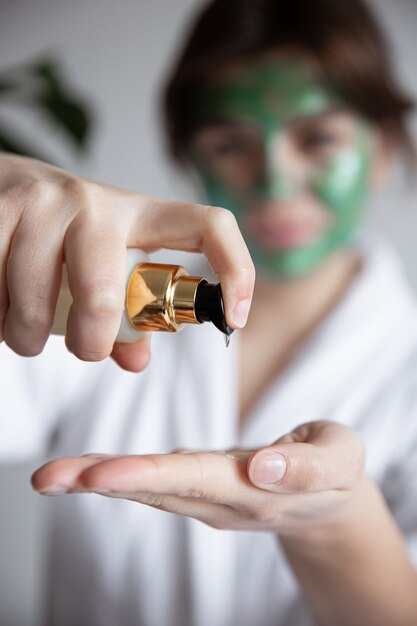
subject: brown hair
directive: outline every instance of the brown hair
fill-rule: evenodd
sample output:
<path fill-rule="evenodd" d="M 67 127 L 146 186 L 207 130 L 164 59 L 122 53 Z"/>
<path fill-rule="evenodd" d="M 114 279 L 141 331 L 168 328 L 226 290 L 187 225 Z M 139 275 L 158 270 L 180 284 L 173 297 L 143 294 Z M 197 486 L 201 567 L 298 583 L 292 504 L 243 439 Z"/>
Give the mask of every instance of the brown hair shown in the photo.
<path fill-rule="evenodd" d="M 388 133 L 397 146 L 410 156 L 414 154 L 414 148 L 406 127 L 406 117 L 413 107 L 413 103 L 397 84 L 391 66 L 387 42 L 375 18 L 361 0 L 214 0 L 203 9 L 195 20 L 167 84 L 164 95 L 164 116 L 171 153 L 178 161 L 185 161 L 188 153 L 189 141 L 198 124 L 195 115 L 195 104 L 209 78 L 217 68 L 246 57 L 272 51 L 295 49 L 315 60 L 326 78 L 339 89 L 348 103 L 366 118 Z"/>

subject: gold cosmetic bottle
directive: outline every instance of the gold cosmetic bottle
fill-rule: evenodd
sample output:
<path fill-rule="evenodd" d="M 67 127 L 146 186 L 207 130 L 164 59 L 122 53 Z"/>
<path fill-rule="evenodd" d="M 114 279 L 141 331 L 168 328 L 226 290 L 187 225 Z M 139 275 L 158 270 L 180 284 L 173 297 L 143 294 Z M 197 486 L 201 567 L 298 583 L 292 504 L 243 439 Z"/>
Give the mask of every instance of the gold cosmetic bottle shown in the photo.
<path fill-rule="evenodd" d="M 209 284 L 204 278 L 190 276 L 182 266 L 150 263 L 145 253 L 136 249 L 128 249 L 128 261 L 125 304 L 118 335 L 115 341 L 123 343 L 132 343 L 140 339 L 144 331 L 155 331 L 176 332 L 182 329 L 185 324 L 199 324 L 210 321 L 225 335 L 227 346 L 233 330 L 226 324 L 220 284 Z M 53 334 L 65 334 L 66 322 L 72 301 L 65 274 L 64 276 L 58 300 L 53 328 Z"/>

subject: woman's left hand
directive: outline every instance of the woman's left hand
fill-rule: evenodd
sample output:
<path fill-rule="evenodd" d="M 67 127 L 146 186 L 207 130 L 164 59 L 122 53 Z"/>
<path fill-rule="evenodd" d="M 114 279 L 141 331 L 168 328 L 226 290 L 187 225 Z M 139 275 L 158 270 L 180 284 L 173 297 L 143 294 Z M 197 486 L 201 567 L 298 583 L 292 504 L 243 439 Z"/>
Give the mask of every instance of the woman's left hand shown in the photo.
<path fill-rule="evenodd" d="M 304 424 L 271 445 L 255 451 L 239 450 L 206 452 L 182 451 L 162 455 L 128 456 L 91 455 L 59 459 L 48 463 L 36 471 L 32 478 L 33 487 L 44 495 L 56 495 L 64 493 L 92 492 L 116 498 L 128 499 L 166 511 L 195 518 L 215 528 L 243 530 L 267 530 L 283 535 L 293 536 L 328 520 L 337 519 L 362 485 L 364 476 L 364 449 L 359 437 L 350 429 L 334 422 L 318 421 Z"/>

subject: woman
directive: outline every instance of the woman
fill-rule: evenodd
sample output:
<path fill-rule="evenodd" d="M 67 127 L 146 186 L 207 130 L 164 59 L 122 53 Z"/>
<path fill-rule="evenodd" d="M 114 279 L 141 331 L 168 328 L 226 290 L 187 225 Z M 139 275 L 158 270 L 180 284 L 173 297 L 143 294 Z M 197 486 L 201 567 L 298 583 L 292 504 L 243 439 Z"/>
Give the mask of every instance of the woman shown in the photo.
<path fill-rule="evenodd" d="M 54 456 L 78 455 L 90 449 L 109 454 L 68 457 L 44 465 L 33 477 L 34 488 L 47 495 L 93 491 L 108 498 L 90 496 L 62 499 L 56 510 L 52 559 L 52 617 L 58 624 L 310 624 L 414 624 L 417 617 L 416 518 L 414 511 L 417 443 L 416 392 L 417 309 L 393 254 L 382 245 L 359 237 L 361 218 L 369 189 L 384 182 L 395 149 L 410 149 L 404 118 L 410 106 L 393 80 L 379 31 L 360 1 L 302 0 L 216 0 L 199 16 L 168 86 L 166 104 L 169 135 L 174 154 L 196 169 L 210 203 L 228 208 L 235 215 L 255 260 L 258 276 L 249 321 L 227 354 L 214 342 L 209 328 L 183 335 L 174 343 L 155 336 L 153 362 L 139 379 L 128 376 L 109 362 L 84 367 L 62 359 L 59 346 L 51 346 L 33 367 L 3 353 L 7 367 L 40 378 L 34 386 L 39 397 L 45 441 L 55 428 Z M 229 219 L 220 235 L 234 248 L 235 233 Z M 51 403 L 50 388 L 60 383 L 62 395 Z M 50 375 L 50 360 L 60 357 L 60 368 Z M 245 317 L 250 293 L 236 309 Z M 130 500 L 150 505 L 146 508 L 113 499 Z M 163 517 L 158 508 L 177 515 Z M 176 447 L 186 450 L 160 455 Z M 18 414 L 25 414 L 24 396 Z M 219 533 L 219 528 L 244 532 Z"/>

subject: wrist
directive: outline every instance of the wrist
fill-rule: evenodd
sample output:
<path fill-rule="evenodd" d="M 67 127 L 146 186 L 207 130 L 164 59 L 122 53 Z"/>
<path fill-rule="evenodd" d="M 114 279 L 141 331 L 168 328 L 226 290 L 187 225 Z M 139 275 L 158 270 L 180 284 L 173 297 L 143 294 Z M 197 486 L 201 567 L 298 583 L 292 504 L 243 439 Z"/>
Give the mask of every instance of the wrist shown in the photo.
<path fill-rule="evenodd" d="M 351 626 L 359 624 L 379 625 L 414 624 L 417 611 L 416 587 L 417 583 L 417 574 L 409 559 L 403 538 L 390 513 L 378 488 L 369 477 L 365 476 L 350 500 L 336 513 L 297 536 L 280 537 L 282 546 L 291 567 L 302 587 L 307 600 L 321 624 L 332 625 L 342 623 Z"/>
<path fill-rule="evenodd" d="M 322 518 L 313 520 L 300 526 L 293 533 L 291 529 L 286 533 L 279 536 L 282 544 L 294 550 L 302 552 L 304 555 L 313 554 L 318 550 L 336 550 L 345 546 L 348 538 L 354 536 L 358 533 L 367 532 L 367 528 L 372 526 L 376 517 L 380 514 L 381 508 L 385 508 L 382 496 L 378 488 L 368 475 L 364 474 L 360 482 L 355 489 L 338 508 Z M 338 494 L 342 499 L 346 494 Z"/>

